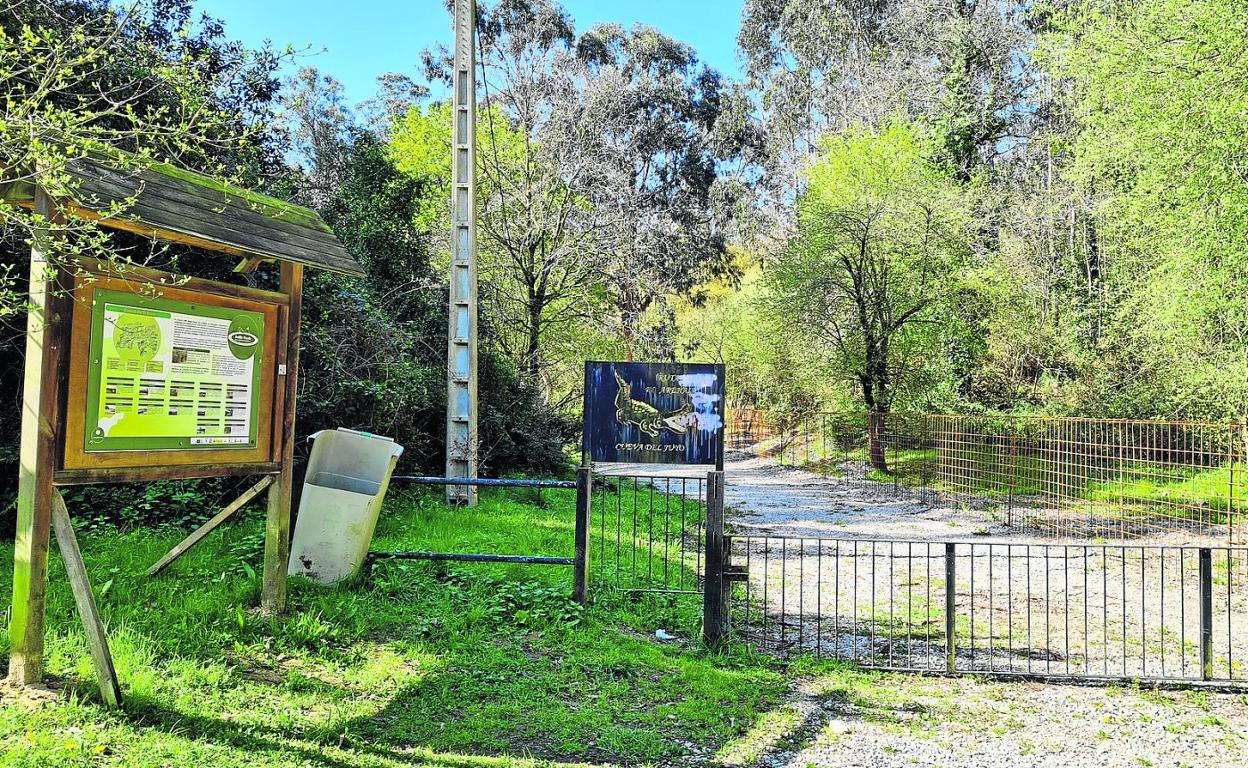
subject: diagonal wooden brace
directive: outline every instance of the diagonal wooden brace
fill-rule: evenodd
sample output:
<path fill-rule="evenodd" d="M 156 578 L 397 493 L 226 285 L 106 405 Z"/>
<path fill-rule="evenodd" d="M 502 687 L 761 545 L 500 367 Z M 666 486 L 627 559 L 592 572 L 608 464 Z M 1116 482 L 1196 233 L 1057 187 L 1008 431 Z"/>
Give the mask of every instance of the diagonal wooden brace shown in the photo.
<path fill-rule="evenodd" d="M 52 524 L 87 638 L 88 644 L 97 675 L 101 696 L 109 707 L 121 707 L 121 691 L 109 648 L 106 633 L 91 588 L 88 576 L 63 498 L 58 490 L 52 496 Z"/>
<path fill-rule="evenodd" d="M 240 508 L 241 508 L 274 482 L 274 476 L 265 476 L 217 514 L 189 535 L 146 571 L 145 575 L 149 577 L 154 576 L 184 554 Z"/>

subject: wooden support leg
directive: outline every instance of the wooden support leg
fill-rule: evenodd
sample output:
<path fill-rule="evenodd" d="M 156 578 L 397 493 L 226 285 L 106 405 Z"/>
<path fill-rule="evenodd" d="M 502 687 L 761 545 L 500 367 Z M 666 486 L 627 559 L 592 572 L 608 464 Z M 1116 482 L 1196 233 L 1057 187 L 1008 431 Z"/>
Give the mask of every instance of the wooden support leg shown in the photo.
<path fill-rule="evenodd" d="M 93 595 L 88 576 L 64 501 L 59 492 L 54 492 L 52 503 L 52 522 L 80 616 L 85 630 L 91 655 L 96 671 L 102 698 L 108 706 L 119 707 L 121 702 L 120 686 L 114 667 L 104 627 Z"/>
<path fill-rule="evenodd" d="M 188 551 L 234 513 L 244 506 L 275 481 L 273 476 L 266 476 L 260 480 L 209 520 L 174 547 L 163 557 L 146 571 L 145 575 L 149 577 L 154 576 Z"/>
<path fill-rule="evenodd" d="M 20 436 L 20 454 L 10 636 L 9 681 L 19 686 L 41 682 L 47 561 L 53 494 L 52 474 L 57 463 L 60 368 L 64 345 L 66 302 L 59 292 L 58 271 L 50 259 L 51 235 L 47 228 L 35 232 L 29 275 L 29 296 Z M 57 213 L 43 191 L 35 190 L 35 209 L 51 222 Z"/>
<path fill-rule="evenodd" d="M 283 395 L 280 399 L 282 406 L 277 415 L 280 427 L 279 461 L 281 469 L 275 481 L 269 489 L 263 579 L 262 609 L 272 616 L 285 610 L 287 578 L 290 544 L 291 505 L 293 488 L 293 470 L 296 402 L 302 292 L 302 265 L 281 262 L 281 290 L 289 296 L 289 306 L 286 313 L 287 345 L 285 352 L 284 375 L 278 379 Z"/>

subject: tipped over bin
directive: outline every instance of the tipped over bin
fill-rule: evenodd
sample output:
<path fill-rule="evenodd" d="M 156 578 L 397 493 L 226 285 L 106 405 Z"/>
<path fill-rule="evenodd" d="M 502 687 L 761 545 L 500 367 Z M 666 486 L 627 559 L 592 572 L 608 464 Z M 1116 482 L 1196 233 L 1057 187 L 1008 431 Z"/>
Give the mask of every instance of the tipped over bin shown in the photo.
<path fill-rule="evenodd" d="M 325 584 L 331 584 L 355 573 L 365 561 L 389 480 L 403 448 L 391 439 L 349 429 L 339 428 L 317 432 L 309 437 L 313 444 L 299 506 L 288 570 L 289 574 L 304 576 Z"/>

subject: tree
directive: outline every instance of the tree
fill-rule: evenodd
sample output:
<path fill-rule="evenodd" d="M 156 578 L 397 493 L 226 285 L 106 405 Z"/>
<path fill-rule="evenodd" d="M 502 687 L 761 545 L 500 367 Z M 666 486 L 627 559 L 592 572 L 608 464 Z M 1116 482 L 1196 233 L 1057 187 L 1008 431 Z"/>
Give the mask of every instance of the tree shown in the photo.
<path fill-rule="evenodd" d="M 226 37 L 220 23 L 206 16 L 195 20 L 191 0 L 134 3 L 118 8 L 103 0 L 0 0 L 0 190 L 8 191 L 30 183 L 43 187 L 55 201 L 74 197 L 75 186 L 61 171 L 83 150 L 127 149 L 143 162 L 152 158 L 200 170 L 246 186 L 257 186 L 282 173 L 283 138 L 269 130 L 278 81 L 273 74 L 286 55 L 264 47 L 256 51 Z M 69 216 L 52 222 L 25 208 L 0 201 L 0 357 L 13 362 L 22 359 L 30 239 L 43 227 L 60 242 L 52 256 L 60 267 L 74 271 L 76 258 L 87 256 L 116 263 L 143 262 L 165 267 L 186 249 L 157 246 L 144 238 L 103 229 L 93 222 Z M 21 383 L 21 365 L 0 365 L 0 408 L 15 424 Z M 16 433 L 0 439 L 0 463 L 16 461 Z"/>
<path fill-rule="evenodd" d="M 863 125 L 877 130 L 896 117 L 931 124 L 935 157 L 965 181 L 1023 135 L 1031 111 L 1025 108 L 1032 84 L 1029 52 L 1033 38 L 1025 22 L 1033 4 L 1022 0 L 836 0 L 814 3 L 797 0 L 746 0 L 738 42 L 745 56 L 748 83 L 759 93 L 767 139 L 767 186 L 775 216 L 782 220 L 801 186 L 805 165 L 817 154 L 819 137 Z"/>
<path fill-rule="evenodd" d="M 648 348 L 653 354 L 671 354 L 670 341 L 660 333 L 646 339 L 645 314 L 668 296 L 682 294 L 729 265 L 728 243 L 747 188 L 723 170 L 742 160 L 753 135 L 748 102 L 740 91 L 726 87 L 717 72 L 699 63 L 692 48 L 642 24 L 630 30 L 604 23 L 587 31 L 577 42 L 578 55 L 586 67 L 585 118 L 598 134 L 600 160 L 587 180 L 588 202 L 606 215 L 610 226 L 604 235 L 610 257 L 603 266 L 604 288 L 616 312 L 615 329 L 630 356 Z"/>
<path fill-rule="evenodd" d="M 829 374 L 855 384 L 870 415 L 870 463 L 878 469 L 887 470 L 883 446 L 884 415 L 890 411 L 900 391 L 916 382 L 931 357 L 939 352 L 939 330 L 935 323 L 956 288 L 969 251 L 960 189 L 950 176 L 925 158 L 931 147 L 916 128 L 895 122 L 878 131 L 859 130 L 828 137 L 807 178 L 807 188 L 798 205 L 798 236 L 768 273 L 765 305 L 777 331 L 805 339 L 826 353 Z"/>
<path fill-rule="evenodd" d="M 1070 85 L 1072 111 L 1077 119 L 1074 159 L 1067 175 L 1096 206 L 1098 269 L 1104 273 L 1111 324 L 1104 334 L 1094 389 L 1106 410 L 1142 412 L 1160 416 L 1245 417 L 1248 409 L 1248 301 L 1242 286 L 1248 267 L 1248 174 L 1244 172 L 1248 141 L 1243 128 L 1248 113 L 1248 6 L 1233 0 L 1142 0 L 1131 3 L 1079 2 L 1057 20 L 1044 48 L 1047 69 Z"/>
<path fill-rule="evenodd" d="M 484 288 L 482 295 L 496 328 L 496 339 L 528 379 L 538 382 L 555 356 L 549 348 L 557 331 L 583 319 L 588 295 L 598 280 L 605 212 L 586 201 L 586 186 L 598 157 L 596 132 L 601 128 L 586 117 L 584 101 L 585 70 L 572 51 L 576 33 L 565 9 L 547 0 L 506 0 L 480 10 L 480 95 L 484 103 L 477 122 L 479 231 L 479 252 Z M 449 172 L 450 107 L 441 105 L 425 114 L 410 112 L 393 142 L 402 166 L 414 172 L 436 169 L 436 173 Z M 449 83 L 451 56 L 443 49 L 425 54 L 430 74 Z"/>

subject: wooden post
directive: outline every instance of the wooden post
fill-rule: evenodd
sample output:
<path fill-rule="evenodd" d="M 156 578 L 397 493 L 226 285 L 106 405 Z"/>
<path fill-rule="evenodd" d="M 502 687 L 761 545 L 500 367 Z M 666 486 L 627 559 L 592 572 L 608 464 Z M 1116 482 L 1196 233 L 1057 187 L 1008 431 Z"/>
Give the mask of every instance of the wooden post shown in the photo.
<path fill-rule="evenodd" d="M 727 606 L 725 598 L 727 582 L 724 572 L 727 564 L 725 554 L 723 490 L 724 473 L 719 471 L 708 472 L 706 505 L 705 562 L 703 592 L 703 638 L 706 645 L 715 646 L 727 636 Z"/>
<path fill-rule="evenodd" d="M 274 482 L 269 488 L 265 534 L 262 609 L 272 616 L 285 610 L 290 541 L 291 505 L 293 490 L 293 468 L 303 274 L 303 265 L 282 261 L 281 266 L 281 291 L 290 298 L 286 319 L 285 372 L 279 368 L 278 384 L 281 406 L 274 418 L 279 427 L 280 446 L 277 458 L 281 468 Z"/>
<path fill-rule="evenodd" d="M 58 269 L 51 260 L 52 236 L 49 226 L 35 230 L 29 272 L 29 295 L 20 435 L 20 452 L 10 642 L 9 681 L 19 686 L 41 682 L 44 632 L 47 559 L 54 490 L 53 473 L 59 461 L 60 387 L 67 311 Z M 42 189 L 35 189 L 35 210 L 50 223 L 56 219 L 56 210 Z"/>
<path fill-rule="evenodd" d="M 87 639 L 90 652 L 96 671 L 102 699 L 109 707 L 119 707 L 121 703 L 120 686 L 109 649 L 106 633 L 94 598 L 86 569 L 66 507 L 59 491 L 53 491 L 52 504 L 52 521 L 61 553 Z"/>
<path fill-rule="evenodd" d="M 589 465 L 578 468 L 574 552 L 573 581 L 572 598 L 581 605 L 588 603 L 589 591 L 589 540 L 592 500 L 592 469 Z"/>
<path fill-rule="evenodd" d="M 240 496 L 224 508 L 220 512 L 189 535 L 146 571 L 145 575 L 149 577 L 154 576 L 188 551 L 235 512 L 244 506 L 266 488 L 274 482 L 273 476 L 266 476 L 252 486 Z"/>

